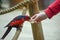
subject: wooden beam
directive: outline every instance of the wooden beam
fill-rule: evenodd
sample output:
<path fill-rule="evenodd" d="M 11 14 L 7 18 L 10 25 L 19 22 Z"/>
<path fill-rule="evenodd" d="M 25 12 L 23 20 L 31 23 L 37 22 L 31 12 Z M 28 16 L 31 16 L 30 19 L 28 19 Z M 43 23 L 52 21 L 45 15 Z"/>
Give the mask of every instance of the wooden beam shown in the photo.
<path fill-rule="evenodd" d="M 19 29 L 17 29 L 15 34 L 13 38 L 11 39 L 13 40 L 17 40 L 21 32 L 21 30 Z"/>
<path fill-rule="evenodd" d="M 32 29 L 34 40 L 44 40 L 43 32 L 41 23 L 38 24 L 34 23 L 32 25 Z M 33 0 L 34 2 L 29 3 L 29 12 L 32 17 L 34 14 L 34 13 L 38 13 L 39 12 L 38 1 L 37 0 Z"/>

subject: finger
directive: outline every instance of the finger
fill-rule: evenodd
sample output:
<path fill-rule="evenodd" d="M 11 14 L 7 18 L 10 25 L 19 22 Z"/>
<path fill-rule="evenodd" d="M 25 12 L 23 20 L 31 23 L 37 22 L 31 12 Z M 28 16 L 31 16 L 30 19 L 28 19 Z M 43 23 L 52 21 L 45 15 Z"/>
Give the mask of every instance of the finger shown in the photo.
<path fill-rule="evenodd" d="M 34 21 L 38 20 L 38 16 L 37 15 L 34 19 Z"/>
<path fill-rule="evenodd" d="M 39 20 L 35 21 L 35 23 L 40 23 L 41 21 L 42 20 Z"/>
<path fill-rule="evenodd" d="M 37 16 L 35 15 L 30 18 L 33 19 Z"/>
<path fill-rule="evenodd" d="M 35 15 L 31 17 L 30 21 L 33 21 L 36 16 L 37 15 Z"/>
<path fill-rule="evenodd" d="M 41 20 L 37 20 L 37 23 L 41 22 Z"/>
<path fill-rule="evenodd" d="M 33 20 L 37 23 L 41 22 L 41 18 L 39 17 L 37 17 Z"/>

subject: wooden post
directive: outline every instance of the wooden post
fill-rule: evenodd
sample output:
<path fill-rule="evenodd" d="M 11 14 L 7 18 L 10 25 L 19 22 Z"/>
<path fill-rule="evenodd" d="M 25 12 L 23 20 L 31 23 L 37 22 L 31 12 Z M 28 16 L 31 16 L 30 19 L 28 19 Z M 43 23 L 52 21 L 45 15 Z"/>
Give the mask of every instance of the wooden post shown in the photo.
<path fill-rule="evenodd" d="M 38 3 L 39 9 L 42 10 L 44 9 L 44 0 L 39 0 Z"/>
<path fill-rule="evenodd" d="M 21 30 L 19 29 L 17 29 L 15 34 L 12 40 L 17 40 L 21 32 Z"/>
<path fill-rule="evenodd" d="M 44 40 L 42 27 L 40 22 L 39 24 L 33 23 L 32 26 L 32 28 L 34 40 Z M 31 16 L 35 15 L 34 14 L 34 13 L 38 13 L 39 12 L 38 1 L 39 0 L 33 0 L 34 2 L 29 3 L 29 11 Z"/>

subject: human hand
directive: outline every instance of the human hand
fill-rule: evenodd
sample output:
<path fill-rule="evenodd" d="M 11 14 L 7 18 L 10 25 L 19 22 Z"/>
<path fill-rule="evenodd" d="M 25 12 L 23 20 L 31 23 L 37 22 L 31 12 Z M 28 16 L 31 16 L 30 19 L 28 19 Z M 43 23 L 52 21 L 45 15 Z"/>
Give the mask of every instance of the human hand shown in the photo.
<path fill-rule="evenodd" d="M 37 14 L 35 14 L 35 15 L 31 17 L 30 22 L 38 23 L 47 18 L 47 16 L 45 12 L 41 12 Z"/>

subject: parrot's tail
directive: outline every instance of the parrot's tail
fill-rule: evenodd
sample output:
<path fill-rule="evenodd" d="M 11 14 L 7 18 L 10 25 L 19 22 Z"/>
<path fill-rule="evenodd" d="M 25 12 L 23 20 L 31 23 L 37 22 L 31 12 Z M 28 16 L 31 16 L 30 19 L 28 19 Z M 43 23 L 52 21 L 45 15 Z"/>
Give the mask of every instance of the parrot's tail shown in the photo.
<path fill-rule="evenodd" d="M 9 23 L 3 28 L 10 27 L 10 23 Z"/>
<path fill-rule="evenodd" d="M 5 33 L 1 39 L 4 39 L 8 34 L 12 28 L 13 27 L 8 27 L 8 28 Z"/>

